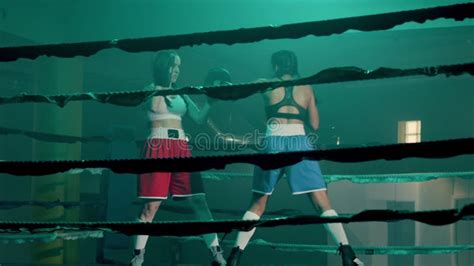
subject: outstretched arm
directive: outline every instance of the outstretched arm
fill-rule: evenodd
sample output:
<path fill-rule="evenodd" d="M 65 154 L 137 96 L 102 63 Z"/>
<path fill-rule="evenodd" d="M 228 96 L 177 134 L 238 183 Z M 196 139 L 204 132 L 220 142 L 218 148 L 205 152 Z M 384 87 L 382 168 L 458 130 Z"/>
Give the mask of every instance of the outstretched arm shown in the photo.
<path fill-rule="evenodd" d="M 199 108 L 191 98 L 187 95 L 183 95 L 183 98 L 186 102 L 188 106 L 188 113 L 193 120 L 197 123 L 199 124 L 203 124 L 207 120 L 208 114 L 210 110 L 210 104 L 206 101 L 202 109 Z"/>

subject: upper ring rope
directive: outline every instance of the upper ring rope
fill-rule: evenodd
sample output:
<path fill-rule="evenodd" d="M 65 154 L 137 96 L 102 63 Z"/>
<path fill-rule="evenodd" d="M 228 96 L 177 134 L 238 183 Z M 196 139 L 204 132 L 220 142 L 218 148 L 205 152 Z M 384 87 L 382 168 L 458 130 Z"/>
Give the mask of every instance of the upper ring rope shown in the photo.
<path fill-rule="evenodd" d="M 474 17 L 474 3 L 452 5 L 406 11 L 394 12 L 363 16 L 283 25 L 278 27 L 272 26 L 207 32 L 147 38 L 99 41 L 78 43 L 38 45 L 30 46 L 0 48 L 0 61 L 12 61 L 22 58 L 34 59 L 43 55 L 69 58 L 76 56 L 91 56 L 104 49 L 115 48 L 128 52 L 134 52 L 155 51 L 206 44 L 223 44 L 250 43 L 267 39 L 271 40 L 278 39 L 296 39 L 310 35 L 319 36 L 329 36 L 335 34 L 341 34 L 349 30 L 370 31 L 387 30 L 399 25 L 409 22 L 423 23 L 429 20 L 444 18 L 459 21 Z"/>

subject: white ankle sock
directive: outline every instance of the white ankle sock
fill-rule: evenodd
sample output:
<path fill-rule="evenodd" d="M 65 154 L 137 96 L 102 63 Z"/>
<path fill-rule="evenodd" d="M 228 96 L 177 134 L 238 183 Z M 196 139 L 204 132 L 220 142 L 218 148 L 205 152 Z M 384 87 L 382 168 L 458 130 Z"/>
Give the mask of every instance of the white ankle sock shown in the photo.
<path fill-rule="evenodd" d="M 148 235 L 136 235 L 134 236 L 133 237 L 133 245 L 135 250 L 141 250 L 145 248 L 147 241 L 149 237 Z M 146 222 L 138 218 L 136 221 L 139 222 Z"/>
<path fill-rule="evenodd" d="M 253 229 L 247 232 L 243 231 L 239 231 L 236 241 L 235 247 L 236 246 L 243 250 L 247 245 L 249 241 L 253 235 L 256 229 L 257 228 L 253 228 Z M 253 212 L 247 211 L 244 215 L 242 219 L 245 220 L 259 220 L 260 218 L 261 217 L 254 213 Z"/>
<path fill-rule="evenodd" d="M 346 245 L 348 244 L 348 240 L 342 225 L 341 223 L 331 223 L 329 224 L 324 224 L 324 226 L 328 232 L 329 232 L 337 244 L 339 245 L 341 244 Z M 338 215 L 336 211 L 332 209 L 326 211 L 321 214 L 321 217 L 337 217 Z"/>

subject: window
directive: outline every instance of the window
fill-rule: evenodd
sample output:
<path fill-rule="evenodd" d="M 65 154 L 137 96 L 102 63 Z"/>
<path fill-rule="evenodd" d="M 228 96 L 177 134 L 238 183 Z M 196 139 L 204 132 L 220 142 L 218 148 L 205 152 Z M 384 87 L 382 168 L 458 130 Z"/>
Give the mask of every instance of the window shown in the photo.
<path fill-rule="evenodd" d="M 398 124 L 398 143 L 416 143 L 421 142 L 421 121 L 419 120 L 415 120 L 411 121 L 399 121 Z"/>

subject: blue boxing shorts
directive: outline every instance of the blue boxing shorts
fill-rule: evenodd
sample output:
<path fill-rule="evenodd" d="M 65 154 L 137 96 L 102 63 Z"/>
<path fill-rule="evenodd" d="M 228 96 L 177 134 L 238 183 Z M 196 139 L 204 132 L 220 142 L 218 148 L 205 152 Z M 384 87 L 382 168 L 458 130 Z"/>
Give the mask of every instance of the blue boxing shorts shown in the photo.
<path fill-rule="evenodd" d="M 271 195 L 275 187 L 282 176 L 286 174 L 287 179 L 293 195 L 303 194 L 327 189 L 326 184 L 320 169 L 318 161 L 312 160 L 304 160 L 300 162 L 283 168 L 271 170 L 263 170 L 257 166 L 255 167 L 252 191 L 260 194 Z M 271 136 L 266 136 L 261 145 L 263 152 L 268 153 L 275 153 L 297 151 L 306 151 L 315 149 L 306 135 L 281 136 L 269 135 Z"/>

